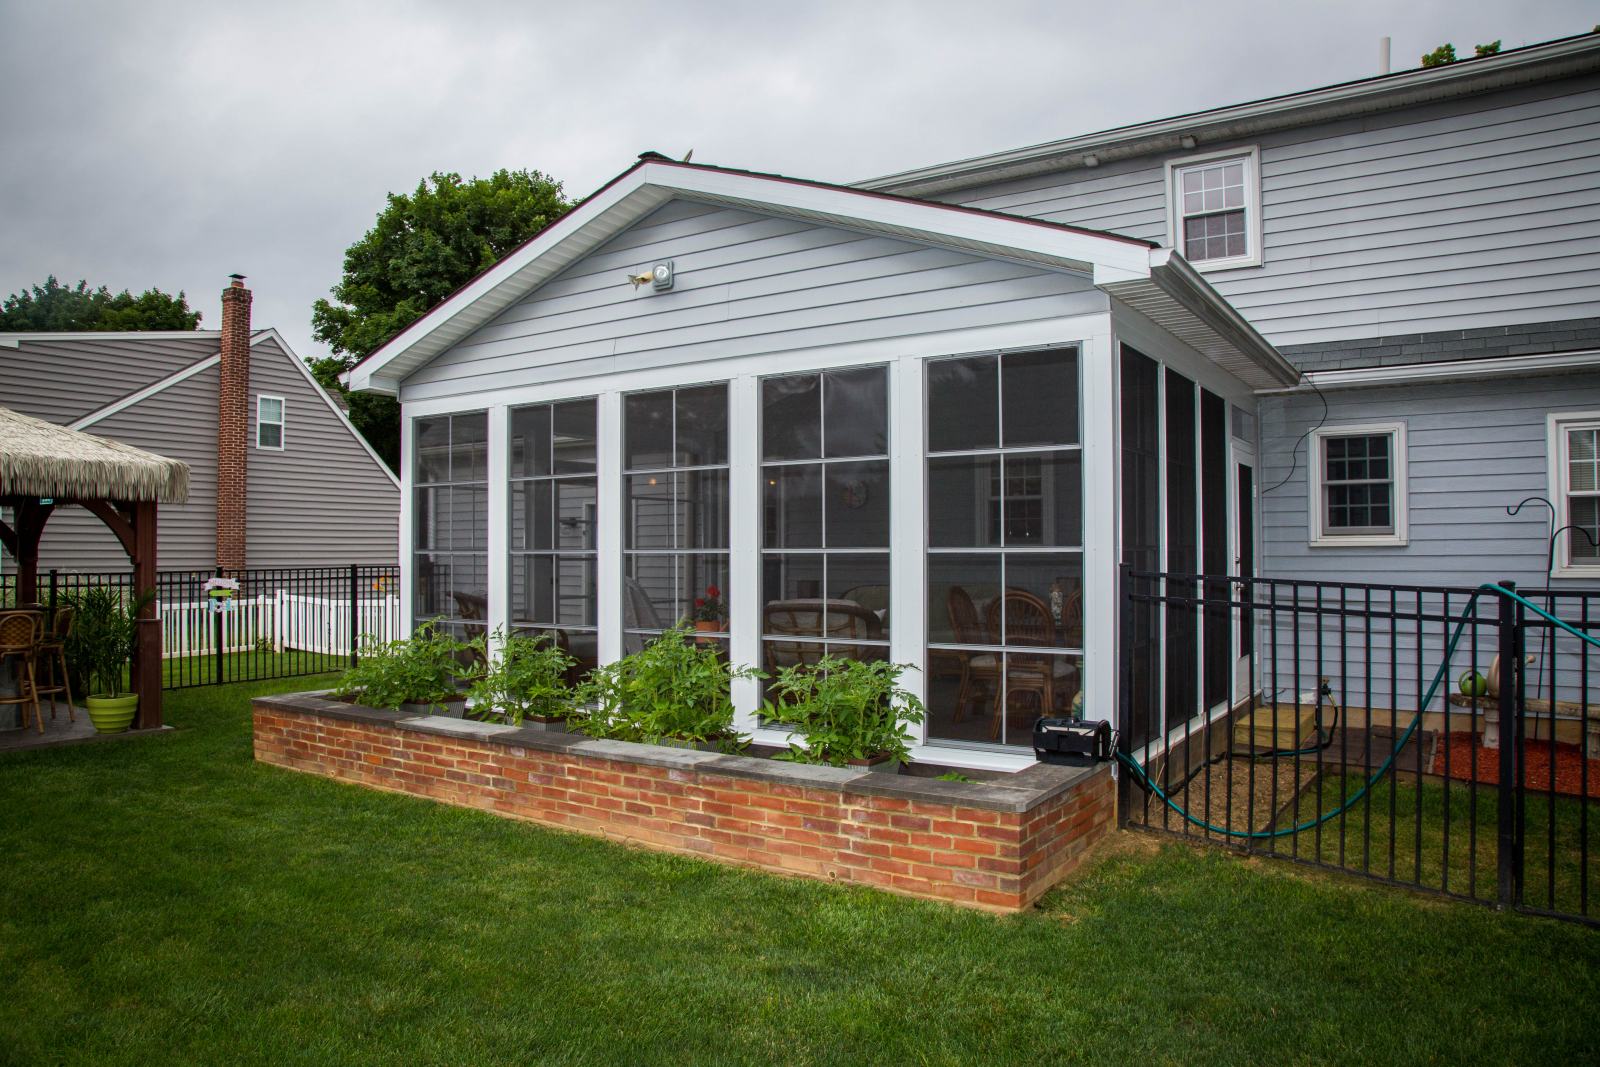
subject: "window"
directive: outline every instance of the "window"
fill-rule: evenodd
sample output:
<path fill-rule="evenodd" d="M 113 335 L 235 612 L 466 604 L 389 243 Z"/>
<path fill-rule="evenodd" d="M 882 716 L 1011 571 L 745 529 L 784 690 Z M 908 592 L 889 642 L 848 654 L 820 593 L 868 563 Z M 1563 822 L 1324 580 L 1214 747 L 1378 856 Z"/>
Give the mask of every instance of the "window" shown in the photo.
<path fill-rule="evenodd" d="M 1404 424 L 1320 428 L 1311 435 L 1310 524 L 1312 545 L 1372 546 L 1407 544 L 1406 469 L 1406 440 Z"/>
<path fill-rule="evenodd" d="M 1169 207 L 1169 229 L 1174 247 L 1190 262 L 1203 269 L 1256 266 L 1262 262 L 1258 152 L 1254 149 L 1168 161 L 1167 168 Z"/>
<path fill-rule="evenodd" d="M 258 449 L 284 450 L 285 400 L 280 397 L 261 395 L 258 398 L 257 419 Z"/>
<path fill-rule="evenodd" d="M 596 571 L 597 541 L 596 401 L 591 398 L 512 409 L 509 422 L 510 621 L 514 629 L 548 632 L 577 658 L 581 672 L 597 665 Z"/>
<path fill-rule="evenodd" d="M 1552 575 L 1594 577 L 1600 571 L 1600 498 L 1600 412 L 1550 416 L 1551 495 L 1557 506 L 1556 527 L 1564 531 L 1557 542 Z"/>
<path fill-rule="evenodd" d="M 630 394 L 624 397 L 624 622 L 626 651 L 637 651 L 648 637 L 691 618 L 720 639 L 726 636 L 729 574 L 728 451 L 728 391 L 725 383 Z"/>
<path fill-rule="evenodd" d="M 926 370 L 927 419 L 928 727 L 930 739 L 1031 745 L 1031 724 L 1039 714 L 1067 714 L 1081 686 L 1082 610 L 1082 508 L 1078 354 L 1075 348 L 929 361 Z"/>
<path fill-rule="evenodd" d="M 471 637 L 483 634 L 487 616 L 487 413 L 476 412 L 412 419 L 413 433 L 413 498 L 414 612 L 417 622 L 442 618 L 456 634 Z"/>
<path fill-rule="evenodd" d="M 787 666 L 813 664 L 825 655 L 861 660 L 887 659 L 889 616 L 890 475 L 888 455 L 888 373 L 882 366 L 765 378 L 761 383 L 764 520 L 762 563 L 762 622 L 764 667 L 770 675 Z"/>

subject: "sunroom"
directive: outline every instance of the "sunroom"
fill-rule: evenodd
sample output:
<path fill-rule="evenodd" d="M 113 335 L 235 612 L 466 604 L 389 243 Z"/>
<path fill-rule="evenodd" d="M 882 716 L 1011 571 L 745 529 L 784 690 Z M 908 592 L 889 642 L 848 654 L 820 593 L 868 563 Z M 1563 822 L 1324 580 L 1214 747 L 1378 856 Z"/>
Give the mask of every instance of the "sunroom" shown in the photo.
<path fill-rule="evenodd" d="M 736 662 L 770 671 L 830 655 L 912 664 L 904 681 L 929 707 L 912 755 L 945 765 L 1011 769 L 1032 761 L 1031 725 L 1042 713 L 1117 718 L 1118 566 L 1249 574 L 1254 522 L 1253 391 L 1294 381 L 1297 373 L 1177 255 L 1149 243 L 1050 222 L 647 156 L 352 370 L 351 387 L 399 396 L 403 413 L 402 570 L 414 621 L 441 617 L 464 632 L 547 631 L 586 665 L 613 661 L 686 620 Z M 1240 664 L 1225 700 L 1249 694 L 1249 637 L 1235 620 L 1196 620 L 1193 634 L 1168 635 L 1160 670 L 1183 658 Z M 735 683 L 741 729 L 778 744 L 785 732 L 762 717 L 763 683 Z M 1206 686 L 1163 688 L 1168 719 L 1220 696 Z"/>

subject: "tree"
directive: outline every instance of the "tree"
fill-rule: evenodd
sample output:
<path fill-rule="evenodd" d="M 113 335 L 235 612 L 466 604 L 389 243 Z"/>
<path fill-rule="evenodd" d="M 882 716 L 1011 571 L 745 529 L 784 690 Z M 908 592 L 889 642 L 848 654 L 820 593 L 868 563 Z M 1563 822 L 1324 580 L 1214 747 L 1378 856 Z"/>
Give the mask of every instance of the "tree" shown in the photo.
<path fill-rule="evenodd" d="M 1446 43 L 1421 57 L 1421 67 L 1430 68 L 1453 64 L 1458 59 L 1452 43 Z M 1474 58 L 1482 58 L 1497 55 L 1501 47 L 1501 39 L 1485 44 L 1474 45 Z"/>
<path fill-rule="evenodd" d="M 52 274 L 43 284 L 9 296 L 0 305 L 0 331 L 122 331 L 193 330 L 198 328 L 202 314 L 191 310 L 182 291 L 175 297 L 153 287 L 136 297 L 127 290 L 113 295 L 106 286 L 91 290 L 83 279 L 74 286 L 62 285 Z"/>
<path fill-rule="evenodd" d="M 516 247 L 560 217 L 570 207 L 560 183 L 537 171 L 501 169 L 489 177 L 464 180 L 456 173 L 434 173 L 408 195 L 391 193 L 373 228 L 346 250 L 343 277 L 332 289 L 333 301 L 317 299 L 312 316 L 315 337 L 331 347 L 333 356 L 307 361 L 319 383 L 347 398 L 352 422 L 385 461 L 399 469 L 399 407 L 392 398 L 348 392 L 337 378 Z"/>

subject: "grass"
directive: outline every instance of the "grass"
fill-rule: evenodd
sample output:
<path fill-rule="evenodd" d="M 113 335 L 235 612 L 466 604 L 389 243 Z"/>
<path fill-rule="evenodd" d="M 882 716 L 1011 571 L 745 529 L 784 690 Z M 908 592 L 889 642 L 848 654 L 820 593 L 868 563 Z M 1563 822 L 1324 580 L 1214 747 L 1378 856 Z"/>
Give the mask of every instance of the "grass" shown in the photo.
<path fill-rule="evenodd" d="M 321 671 L 343 671 L 348 665 L 348 657 L 300 650 L 279 651 L 252 651 L 225 652 L 223 669 L 225 678 L 230 682 L 247 682 L 311 675 Z M 188 657 L 176 657 L 163 660 L 164 684 L 171 687 L 215 684 L 217 672 L 216 658 L 213 654 Z M 308 688 L 306 684 L 295 688 Z"/>
<path fill-rule="evenodd" d="M 735 871 L 257 765 L 250 758 L 247 687 L 169 693 L 170 736 L 0 756 L 0 1061 L 24 1063 L 890 1063 L 1593 1062 L 1597 1045 L 1591 1009 L 1600 997 L 1600 931 L 1421 897 L 1344 878 L 1130 834 L 1029 914 L 1004 919 L 878 893 Z M 309 688 L 322 680 L 298 679 L 255 688 Z"/>

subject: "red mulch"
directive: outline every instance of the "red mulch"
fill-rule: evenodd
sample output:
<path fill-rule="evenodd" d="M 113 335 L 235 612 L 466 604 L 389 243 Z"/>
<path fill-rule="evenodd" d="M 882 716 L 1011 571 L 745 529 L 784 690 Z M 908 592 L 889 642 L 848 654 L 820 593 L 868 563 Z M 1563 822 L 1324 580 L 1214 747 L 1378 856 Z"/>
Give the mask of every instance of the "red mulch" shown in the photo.
<path fill-rule="evenodd" d="M 1498 783 L 1500 750 L 1482 747 L 1480 735 L 1472 732 L 1453 732 L 1440 740 L 1436 749 L 1432 769 L 1433 774 L 1445 775 L 1447 745 L 1449 749 L 1449 775 L 1452 779 L 1470 781 L 1473 776 L 1473 763 L 1476 762 L 1476 777 L 1478 782 L 1491 785 Z M 1576 744 L 1557 742 L 1555 746 L 1555 793 L 1572 796 L 1583 795 L 1584 771 L 1581 747 Z M 1525 788 L 1532 791 L 1548 791 L 1550 786 L 1551 744 L 1546 740 L 1530 740 L 1525 743 Z M 1587 788 L 1589 797 L 1600 797 L 1600 758 L 1587 761 Z"/>

